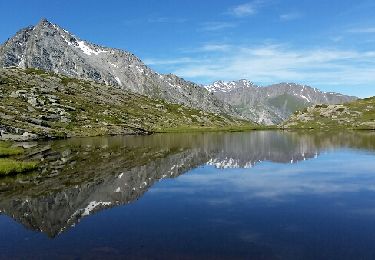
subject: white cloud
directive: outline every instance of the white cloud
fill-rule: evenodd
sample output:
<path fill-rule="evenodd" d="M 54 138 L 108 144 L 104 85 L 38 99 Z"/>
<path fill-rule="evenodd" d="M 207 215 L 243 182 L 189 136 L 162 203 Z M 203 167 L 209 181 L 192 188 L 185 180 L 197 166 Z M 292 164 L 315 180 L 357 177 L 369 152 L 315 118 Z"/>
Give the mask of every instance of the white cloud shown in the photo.
<path fill-rule="evenodd" d="M 165 17 L 159 17 L 155 18 L 150 18 L 149 17 L 148 22 L 153 23 L 162 23 L 169 22 L 170 20 L 169 18 Z"/>
<path fill-rule="evenodd" d="M 217 51 L 226 51 L 230 49 L 231 47 L 230 45 L 226 44 L 206 44 L 199 48 L 198 47 L 198 51 L 208 52 Z"/>
<path fill-rule="evenodd" d="M 181 57 L 183 58 L 165 59 L 146 59 L 145 58 L 144 63 L 151 66 L 156 65 L 174 65 L 179 64 L 177 65 L 187 64 L 191 64 L 195 63 L 200 62 L 199 60 L 188 57 Z"/>
<path fill-rule="evenodd" d="M 265 2 L 260 0 L 256 0 L 251 2 L 242 4 L 241 5 L 233 6 L 234 7 L 230 8 L 229 13 L 230 14 L 237 17 L 244 17 L 256 14 L 258 10 Z"/>
<path fill-rule="evenodd" d="M 222 174 L 194 174 L 181 176 L 175 180 L 180 184 L 174 190 L 153 188 L 153 191 L 161 192 L 186 193 L 191 193 L 193 186 L 195 191 L 202 189 L 207 190 L 214 189 L 226 182 L 226 185 L 222 187 L 223 191 L 234 191 L 243 193 L 242 199 L 264 198 L 277 203 L 282 203 L 288 200 L 289 195 L 307 194 L 312 195 L 331 196 L 335 194 L 349 193 L 365 191 L 374 192 L 374 185 L 368 185 L 368 178 L 373 178 L 374 170 L 372 160 L 372 155 L 362 155 L 356 159 L 348 160 L 340 164 L 336 157 L 328 154 L 324 156 L 325 160 L 320 161 L 325 167 L 312 168 L 315 162 L 311 161 L 287 166 L 274 164 L 260 165 L 251 169 L 222 169 Z M 217 198 L 213 201 L 209 198 L 202 200 L 211 205 L 224 205 L 236 202 L 231 197 L 226 196 L 224 200 L 219 201 Z M 375 209 L 371 208 L 370 212 L 364 212 L 373 214 Z M 357 171 L 359 167 L 362 171 Z M 235 177 L 233 177 L 233 173 L 236 173 Z M 352 181 L 355 178 L 356 182 Z"/>
<path fill-rule="evenodd" d="M 215 44 L 209 45 L 209 44 L 195 49 L 203 53 L 191 54 L 200 58 L 197 59 L 193 58 L 184 58 L 181 63 L 177 58 L 175 63 L 167 69 L 180 76 L 203 83 L 207 83 L 218 79 L 231 80 L 246 78 L 252 81 L 263 84 L 267 84 L 279 82 L 294 82 L 308 84 L 318 88 L 326 87 L 351 86 L 353 87 L 364 86 L 370 87 L 375 85 L 375 52 L 365 52 L 350 50 L 326 49 L 310 49 L 298 50 L 282 45 L 242 46 L 236 46 Z"/>
<path fill-rule="evenodd" d="M 344 38 L 343 36 L 334 36 L 330 37 L 330 40 L 337 43 L 337 42 L 341 42 Z"/>
<path fill-rule="evenodd" d="M 188 20 L 184 18 L 179 18 L 163 17 L 155 17 L 153 18 L 149 18 L 147 21 L 150 23 L 184 23 Z"/>
<path fill-rule="evenodd" d="M 201 28 L 200 26 L 199 30 L 206 31 L 217 31 L 230 28 L 233 28 L 237 26 L 235 23 L 223 22 L 208 22 L 201 24 Z"/>
<path fill-rule="evenodd" d="M 375 33 L 375 27 L 363 27 L 361 28 L 354 28 L 347 31 L 347 32 L 352 33 Z"/>
<path fill-rule="evenodd" d="M 282 14 L 280 16 L 280 20 L 285 21 L 289 21 L 298 19 L 302 17 L 302 14 L 298 12 L 290 12 L 292 13 L 288 13 Z"/>

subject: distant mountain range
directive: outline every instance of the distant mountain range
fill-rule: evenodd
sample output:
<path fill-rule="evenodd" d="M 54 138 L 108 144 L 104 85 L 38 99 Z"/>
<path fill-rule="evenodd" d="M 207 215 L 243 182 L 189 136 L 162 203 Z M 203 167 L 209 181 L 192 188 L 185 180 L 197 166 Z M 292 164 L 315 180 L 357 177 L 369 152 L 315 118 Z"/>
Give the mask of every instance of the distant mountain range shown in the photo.
<path fill-rule="evenodd" d="M 312 105 L 321 103 L 330 104 L 341 103 L 351 101 L 356 98 L 335 93 L 325 93 L 313 88 L 292 83 L 282 83 L 265 87 L 260 87 L 246 80 L 242 80 L 230 82 L 217 81 L 211 85 L 203 87 L 195 83 L 187 81 L 172 74 L 163 75 L 154 71 L 144 64 L 139 58 L 127 51 L 104 47 L 82 40 L 61 27 L 46 20 L 42 19 L 36 26 L 32 26 L 22 29 L 0 46 L 0 68 L 16 67 L 24 69 L 33 68 L 51 72 L 73 78 L 93 81 L 147 96 L 153 99 L 159 99 L 216 114 L 224 114 L 268 125 L 280 123 L 296 111 Z"/>
<path fill-rule="evenodd" d="M 357 97 L 348 96 L 337 93 L 327 92 L 323 92 L 315 88 L 303 85 L 299 85 L 294 83 L 283 83 L 262 87 L 258 86 L 251 82 L 246 80 L 240 80 L 231 82 L 217 81 L 204 87 L 219 99 L 232 106 L 244 117 L 255 122 L 268 125 L 278 124 L 286 119 L 296 111 L 303 109 L 314 104 L 339 104 L 355 100 Z"/>

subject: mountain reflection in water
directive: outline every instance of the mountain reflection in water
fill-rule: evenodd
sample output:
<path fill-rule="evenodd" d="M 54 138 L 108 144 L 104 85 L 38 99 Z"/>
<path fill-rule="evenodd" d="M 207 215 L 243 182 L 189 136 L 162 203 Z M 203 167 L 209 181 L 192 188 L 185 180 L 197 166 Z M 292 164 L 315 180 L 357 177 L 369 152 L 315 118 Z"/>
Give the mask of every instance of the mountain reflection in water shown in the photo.
<path fill-rule="evenodd" d="M 205 133 L 183 134 L 160 134 L 149 136 L 104 137 L 74 139 L 40 143 L 35 147 L 28 149 L 28 158 L 42 160 L 42 165 L 39 172 L 0 179 L 0 209 L 2 213 L 8 215 L 28 228 L 55 237 L 65 230 L 77 224 L 81 218 L 104 209 L 126 204 L 136 201 L 156 182 L 165 178 L 174 178 L 202 165 L 211 165 L 217 168 L 251 168 L 262 162 L 293 163 L 318 157 L 320 153 L 337 148 L 348 148 L 372 150 L 375 148 L 375 132 L 361 132 L 335 133 L 325 132 L 304 134 L 296 132 L 257 131 L 248 133 Z M 23 145 L 32 147 L 34 143 L 26 143 Z"/>

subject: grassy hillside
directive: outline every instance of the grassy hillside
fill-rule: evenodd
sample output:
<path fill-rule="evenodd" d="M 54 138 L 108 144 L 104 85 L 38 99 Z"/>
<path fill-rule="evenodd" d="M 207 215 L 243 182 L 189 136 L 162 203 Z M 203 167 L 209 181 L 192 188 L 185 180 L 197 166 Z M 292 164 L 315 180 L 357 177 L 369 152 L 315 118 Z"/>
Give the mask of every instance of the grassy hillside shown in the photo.
<path fill-rule="evenodd" d="M 340 105 L 316 105 L 299 112 L 297 112 L 281 125 L 283 128 L 314 129 L 334 129 L 338 128 L 366 130 L 375 130 L 375 97 L 370 97 L 372 98 L 361 99 L 348 103 Z"/>
<path fill-rule="evenodd" d="M 138 134 L 175 129 L 220 129 L 253 128 L 257 125 L 225 115 L 213 114 L 175 104 L 171 104 L 160 100 L 153 100 L 144 96 L 132 93 L 109 86 L 98 84 L 93 82 L 74 79 L 34 69 L 23 69 L 0 69 L 0 130 L 4 130 L 9 133 L 21 135 L 21 139 L 45 137 L 88 136 L 123 134 Z"/>

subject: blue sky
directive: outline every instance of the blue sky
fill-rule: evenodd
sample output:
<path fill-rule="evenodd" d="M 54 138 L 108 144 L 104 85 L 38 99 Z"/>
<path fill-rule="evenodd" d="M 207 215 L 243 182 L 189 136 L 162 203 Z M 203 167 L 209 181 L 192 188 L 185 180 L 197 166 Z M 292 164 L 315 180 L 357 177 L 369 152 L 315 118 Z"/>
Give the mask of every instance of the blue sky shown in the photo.
<path fill-rule="evenodd" d="M 3 42 L 21 28 L 34 24 L 44 17 L 68 30 L 83 39 L 106 46 L 120 48 L 133 52 L 154 69 L 162 73 L 174 73 L 186 79 L 204 84 L 217 80 L 233 80 L 245 78 L 262 85 L 280 82 L 295 82 L 310 85 L 326 91 L 333 91 L 356 95 L 362 97 L 375 95 L 375 0 L 263 0 L 244 1 L 234 0 L 133 0 L 117 1 L 113 0 L 101 1 L 14 0 L 0 2 L 2 13 L 0 17 L 0 41 Z"/>

